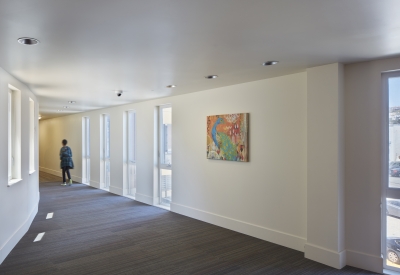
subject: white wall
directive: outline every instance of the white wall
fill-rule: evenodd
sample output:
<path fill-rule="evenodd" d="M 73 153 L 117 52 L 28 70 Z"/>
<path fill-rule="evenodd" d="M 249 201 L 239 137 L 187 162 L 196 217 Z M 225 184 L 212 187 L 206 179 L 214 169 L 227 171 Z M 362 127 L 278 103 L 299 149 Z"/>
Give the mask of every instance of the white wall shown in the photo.
<path fill-rule="evenodd" d="M 146 203 L 152 204 L 154 200 L 154 107 L 171 102 L 173 109 L 172 115 L 173 159 L 173 194 L 171 210 L 186 215 L 299 250 L 303 252 L 306 236 L 306 175 L 307 171 L 306 120 L 307 112 L 306 107 L 307 79 L 306 72 L 291 75 L 210 90 L 173 97 L 149 101 L 46 120 L 40 122 L 40 165 L 42 170 L 60 175 L 58 152 L 63 138 L 67 138 L 74 154 L 75 169 L 72 173 L 77 181 L 81 178 L 81 125 L 83 115 L 91 118 L 91 185 L 99 187 L 100 164 L 99 159 L 100 114 L 107 113 L 111 116 L 111 192 L 122 195 L 123 185 L 123 112 L 133 108 L 137 114 L 137 190 L 136 199 Z M 244 163 L 210 160 L 206 159 L 206 116 L 211 115 L 232 113 L 250 112 L 250 163 Z"/>
<path fill-rule="evenodd" d="M 400 58 L 385 59 L 345 65 L 345 115 L 346 169 L 345 173 L 346 187 L 346 231 L 347 263 L 353 265 L 377 271 L 382 270 L 381 245 L 381 210 L 380 206 L 382 193 L 381 189 L 382 183 L 382 175 L 388 171 L 382 171 L 382 160 L 384 144 L 383 136 L 384 130 L 384 117 L 389 115 L 383 113 L 384 101 L 381 76 L 382 72 L 394 70 L 398 70 L 400 66 Z"/>
<path fill-rule="evenodd" d="M 122 195 L 122 122 L 123 112 L 129 109 L 136 109 L 138 137 L 137 174 L 138 185 L 136 199 L 151 204 L 154 200 L 154 107 L 161 104 L 173 103 L 173 200 L 170 210 L 302 251 L 306 243 L 322 253 L 316 260 L 337 267 L 345 264 L 382 273 L 381 234 L 382 160 L 384 144 L 383 136 L 384 118 L 381 73 L 387 71 L 399 69 L 400 57 L 345 65 L 343 80 L 339 64 L 310 68 L 307 72 L 184 95 L 64 117 L 41 122 L 41 165 L 45 171 L 59 173 L 58 152 L 62 138 L 70 139 L 75 155 L 76 169 L 73 174 L 80 178 L 81 116 L 91 116 L 92 158 L 92 185 L 98 187 L 99 173 L 99 131 L 100 113 L 110 113 L 112 126 L 111 169 L 112 192 Z M 250 163 L 241 163 L 207 160 L 205 155 L 206 127 L 206 115 L 249 111 L 250 115 Z M 318 140 L 323 140 L 328 148 L 321 147 Z M 332 124 L 331 128 L 324 125 L 326 121 Z M 324 126 L 318 129 L 319 119 Z M 318 105 L 321 99 L 324 105 Z"/>
<path fill-rule="evenodd" d="M 37 120 L 38 106 L 36 98 L 25 85 L 18 81 L 0 68 L 0 142 L 3 146 L 0 156 L 0 250 L 0 264 L 5 258 L 26 232 L 30 225 L 38 210 L 39 190 L 38 182 L 37 133 Z M 8 85 L 10 84 L 21 91 L 21 154 L 22 158 L 21 167 L 21 175 L 23 180 L 8 188 L 8 156 L 7 152 L 8 136 Z M 29 175 L 29 112 L 29 98 L 35 101 L 35 127 L 36 133 L 35 148 L 36 172 Z"/>
<path fill-rule="evenodd" d="M 344 212 L 344 146 L 343 71 L 343 65 L 336 63 L 307 69 L 308 84 L 307 103 L 307 136 L 308 140 L 307 153 L 307 239 L 307 244 L 305 248 L 305 256 L 316 261 L 338 268 L 346 266 Z"/>
<path fill-rule="evenodd" d="M 160 104 L 173 103 L 173 196 L 172 211 L 184 214 L 270 241 L 300 250 L 306 242 L 340 257 L 336 263 L 323 262 L 337 267 L 343 264 L 343 254 L 346 264 L 382 273 L 381 242 L 381 217 L 382 175 L 387 172 L 382 170 L 384 116 L 381 73 L 399 69 L 400 57 L 344 65 L 344 94 L 340 93 L 340 72 L 330 65 L 309 69 L 307 72 L 180 96 L 144 102 L 105 110 L 111 114 L 112 124 L 112 184 L 116 193 L 122 190 L 122 114 L 124 110 L 133 109 L 137 110 L 138 136 L 138 190 L 137 199 L 151 204 L 153 200 L 154 136 L 154 107 Z M 207 115 L 249 111 L 250 115 L 250 163 L 235 163 L 207 160 L 205 156 L 205 119 Z M 42 129 L 49 132 L 48 137 L 41 140 L 41 152 L 48 152 L 48 156 L 41 155 L 41 166 L 58 172 L 58 153 L 60 140 L 65 137 L 73 140 L 73 148 L 78 153 L 81 147 L 80 128 L 82 114 L 41 122 Z M 92 179 L 98 179 L 99 169 L 98 153 L 99 117 L 103 110 L 83 114 L 92 117 Z M 326 164 L 327 180 L 312 176 L 313 169 L 318 168 L 318 162 Z M 319 152 L 313 140 L 326 137 L 326 146 L 332 146 Z M 318 118 L 333 124 L 334 131 L 324 126 L 318 131 Z M 72 130 L 62 135 L 54 136 L 61 130 L 60 124 Z M 322 97 L 325 106 L 318 106 L 317 98 Z M 78 158 L 76 176 L 80 176 Z M 50 155 L 56 159 L 45 162 Z M 51 141 L 55 136 L 57 140 L 55 146 Z M 328 112 L 318 117 L 318 112 Z M 309 77 L 313 70 L 314 77 Z"/>

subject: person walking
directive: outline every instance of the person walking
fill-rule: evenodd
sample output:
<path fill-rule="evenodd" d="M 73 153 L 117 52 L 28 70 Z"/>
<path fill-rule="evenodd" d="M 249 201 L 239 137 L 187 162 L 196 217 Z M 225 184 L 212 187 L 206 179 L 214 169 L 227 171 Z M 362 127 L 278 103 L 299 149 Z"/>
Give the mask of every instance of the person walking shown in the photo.
<path fill-rule="evenodd" d="M 60 150 L 60 157 L 61 163 L 60 161 L 60 166 L 62 170 L 63 179 L 63 183 L 60 185 L 67 186 L 66 177 L 66 173 L 68 177 L 68 186 L 72 185 L 72 180 L 70 174 L 70 169 L 74 169 L 74 166 L 72 158 L 72 151 L 68 145 L 67 147 L 67 140 L 63 138 L 62 143 L 63 147 Z"/>

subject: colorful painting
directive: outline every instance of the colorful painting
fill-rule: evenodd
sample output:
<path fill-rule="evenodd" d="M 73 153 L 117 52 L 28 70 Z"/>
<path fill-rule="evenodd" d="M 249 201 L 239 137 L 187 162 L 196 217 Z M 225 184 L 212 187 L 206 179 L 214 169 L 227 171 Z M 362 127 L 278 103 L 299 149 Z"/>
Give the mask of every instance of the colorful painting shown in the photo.
<path fill-rule="evenodd" d="M 226 160 L 231 161 L 248 162 L 248 127 L 249 113 L 240 113 L 238 114 L 216 115 L 207 117 L 207 158 L 209 159 Z"/>

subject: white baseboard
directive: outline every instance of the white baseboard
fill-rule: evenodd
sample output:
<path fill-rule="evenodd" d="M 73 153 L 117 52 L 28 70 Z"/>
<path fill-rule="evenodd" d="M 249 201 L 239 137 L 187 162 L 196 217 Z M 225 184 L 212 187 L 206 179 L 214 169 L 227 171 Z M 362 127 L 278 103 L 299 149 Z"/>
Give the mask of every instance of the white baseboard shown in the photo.
<path fill-rule="evenodd" d="M 153 200 L 152 205 L 159 205 L 160 203 L 160 197 L 158 196 L 154 197 L 153 196 Z"/>
<path fill-rule="evenodd" d="M 92 180 L 90 180 L 90 186 L 100 189 L 100 183 L 96 181 Z"/>
<path fill-rule="evenodd" d="M 133 196 L 129 195 L 123 195 L 123 197 L 128 198 L 132 200 L 136 200 L 137 199 Z"/>
<path fill-rule="evenodd" d="M 347 250 L 347 265 L 367 270 L 378 273 L 382 273 L 383 269 L 383 259 L 379 256 L 372 255 L 350 250 Z"/>
<path fill-rule="evenodd" d="M 39 171 L 40 171 L 54 175 L 60 177 L 62 177 L 62 170 L 55 170 L 43 167 L 39 167 Z M 71 174 L 71 177 L 73 181 L 81 183 L 82 182 L 82 178 Z M 69 171 L 72 172 L 72 170 Z"/>
<path fill-rule="evenodd" d="M 225 228 L 232 230 L 251 236 L 274 243 L 287 247 L 300 251 L 304 251 L 304 246 L 306 242 L 306 239 L 301 237 L 292 235 L 287 233 L 271 229 L 226 217 L 212 213 L 178 204 L 174 203 L 171 203 L 171 211 L 183 215 L 206 222 Z"/>
<path fill-rule="evenodd" d="M 338 252 L 321 247 L 308 243 L 306 244 L 305 245 L 305 258 L 324 264 L 333 267 L 337 269 L 340 269 L 346 266 L 346 253 L 347 251 L 345 250 Z"/>
<path fill-rule="evenodd" d="M 116 194 L 122 196 L 123 196 L 123 189 L 118 187 L 112 186 L 109 187 L 109 192 L 114 193 L 112 194 Z"/>
<path fill-rule="evenodd" d="M 55 170 L 43 167 L 39 167 L 39 171 L 40 171 L 54 175 L 60 177 L 62 177 L 62 173 L 60 168 L 60 170 Z"/>
<path fill-rule="evenodd" d="M 79 183 L 82 183 L 82 178 L 80 177 L 76 177 L 78 176 L 71 175 L 72 180 Z"/>
<path fill-rule="evenodd" d="M 23 223 L 8 239 L 5 243 L 0 249 L 0 266 L 4 260 L 16 245 L 26 233 L 30 227 L 32 223 L 33 220 L 38 212 L 38 208 L 39 198 L 38 196 L 38 200 L 34 207 L 27 218 Z"/>
<path fill-rule="evenodd" d="M 143 203 L 151 205 L 153 205 L 153 197 L 148 196 L 143 194 L 137 193 L 135 195 L 135 200 L 136 200 Z"/>

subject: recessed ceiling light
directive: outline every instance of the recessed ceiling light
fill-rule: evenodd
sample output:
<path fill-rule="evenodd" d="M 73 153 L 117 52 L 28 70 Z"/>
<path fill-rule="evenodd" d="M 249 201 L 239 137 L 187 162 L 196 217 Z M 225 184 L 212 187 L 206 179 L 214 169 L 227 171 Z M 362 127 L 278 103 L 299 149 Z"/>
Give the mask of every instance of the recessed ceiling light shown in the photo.
<path fill-rule="evenodd" d="M 165 87 L 169 88 L 174 88 L 178 86 L 175 85 L 169 85 Z"/>
<path fill-rule="evenodd" d="M 65 110 L 57 110 L 57 112 L 63 112 Z"/>
<path fill-rule="evenodd" d="M 68 103 L 72 104 L 76 103 L 76 101 L 68 101 Z"/>
<path fill-rule="evenodd" d="M 24 37 L 20 38 L 19 37 L 18 41 L 20 44 L 27 45 L 36 45 L 40 43 L 40 41 L 34 38 Z"/>
<path fill-rule="evenodd" d="M 65 107 L 65 109 L 70 107 L 68 106 L 63 106 L 64 109 Z"/>
<path fill-rule="evenodd" d="M 207 79 L 214 79 L 218 77 L 217 75 L 209 75 L 204 77 Z"/>
<path fill-rule="evenodd" d="M 279 61 L 269 61 L 265 62 L 261 65 L 266 66 L 274 65 L 279 63 Z"/>

